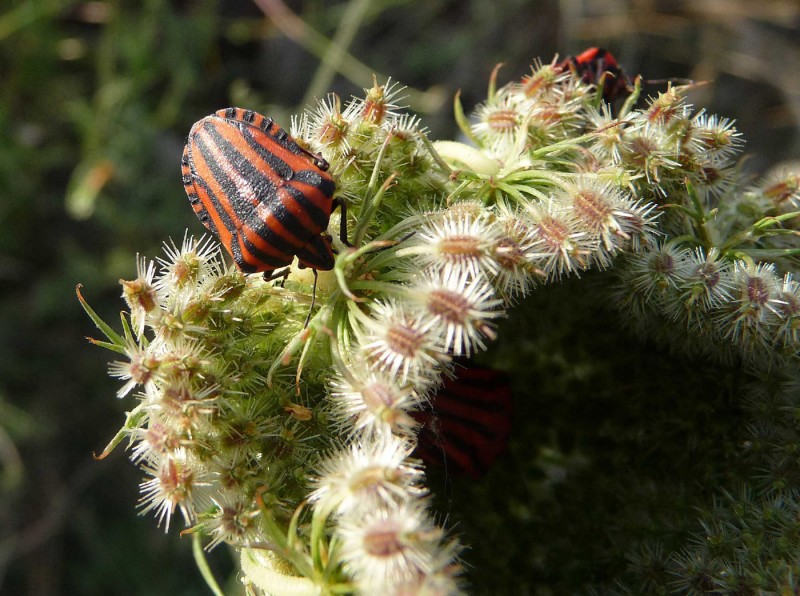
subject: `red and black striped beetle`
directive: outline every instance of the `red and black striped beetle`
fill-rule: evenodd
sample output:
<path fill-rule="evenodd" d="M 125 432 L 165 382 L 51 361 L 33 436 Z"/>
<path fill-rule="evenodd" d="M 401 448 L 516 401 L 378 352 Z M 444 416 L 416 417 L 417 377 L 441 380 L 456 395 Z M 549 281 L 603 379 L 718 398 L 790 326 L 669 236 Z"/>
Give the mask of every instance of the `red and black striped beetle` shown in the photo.
<path fill-rule="evenodd" d="M 336 183 L 326 171 L 329 165 L 322 157 L 301 148 L 291 136 L 271 119 L 255 112 L 238 108 L 226 108 L 193 124 L 188 137 L 181 162 L 184 187 L 194 210 L 201 222 L 218 237 L 241 270 L 247 273 L 264 272 L 265 276 L 290 264 L 296 255 L 301 266 L 319 270 L 331 270 L 335 264 L 329 236 L 325 236 L 332 210 L 343 203 L 333 199 Z M 346 238 L 343 212 L 342 238 Z"/>
<path fill-rule="evenodd" d="M 578 55 L 568 57 L 557 66 L 562 70 L 571 69 L 578 75 L 584 83 L 596 85 L 602 83 L 602 97 L 607 103 L 612 103 L 618 99 L 626 97 L 632 92 L 629 78 L 619 65 L 615 57 L 608 50 L 597 47 L 590 47 Z"/>

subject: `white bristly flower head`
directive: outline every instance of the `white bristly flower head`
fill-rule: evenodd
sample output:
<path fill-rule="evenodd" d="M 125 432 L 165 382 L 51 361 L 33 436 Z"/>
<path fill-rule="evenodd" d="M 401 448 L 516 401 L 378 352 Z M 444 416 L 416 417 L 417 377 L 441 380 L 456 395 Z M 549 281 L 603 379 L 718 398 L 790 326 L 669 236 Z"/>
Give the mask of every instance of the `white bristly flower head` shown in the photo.
<path fill-rule="evenodd" d="M 423 309 L 412 310 L 405 303 L 392 299 L 371 305 L 370 317 L 362 319 L 367 330 L 357 330 L 358 339 L 362 350 L 371 364 L 379 370 L 397 376 L 401 383 L 411 382 L 415 384 L 437 376 L 441 365 L 450 359 L 444 346 L 444 339 L 436 325 L 438 320 Z"/>
<path fill-rule="evenodd" d="M 209 484 L 200 471 L 202 467 L 193 463 L 185 450 L 178 450 L 169 456 L 162 458 L 159 463 L 152 465 L 146 464 L 141 469 L 152 477 L 140 485 L 141 496 L 140 500 L 141 514 L 155 510 L 159 525 L 165 521 L 165 531 L 168 531 L 171 519 L 176 510 L 180 510 L 186 523 L 191 523 L 195 518 L 196 511 L 205 509 L 210 503 L 206 503 L 201 490 Z"/>
<path fill-rule="evenodd" d="M 578 272 L 587 268 L 589 264 L 589 258 L 597 246 L 588 235 L 570 207 L 559 201 L 551 199 L 545 202 L 527 205 L 527 213 L 532 221 L 532 229 L 536 239 L 539 253 L 539 262 L 546 279 L 555 280 L 566 274 Z"/>
<path fill-rule="evenodd" d="M 575 218 L 586 235 L 598 244 L 591 257 L 592 261 L 602 268 L 609 267 L 612 257 L 630 243 L 630 237 L 625 229 L 630 212 L 635 210 L 635 204 L 617 188 L 590 179 L 584 180 L 580 179 L 577 184 L 560 195 L 559 200 L 570 207 Z"/>
<path fill-rule="evenodd" d="M 793 279 L 791 274 L 787 273 L 783 278 L 782 285 L 778 294 L 776 308 L 779 320 L 777 337 L 778 347 L 790 353 L 796 353 L 800 345 L 800 283 Z"/>
<path fill-rule="evenodd" d="M 154 284 L 155 268 L 155 263 L 137 255 L 137 278 L 132 281 L 118 280 L 123 287 L 122 296 L 125 300 L 130 310 L 132 327 L 137 337 L 141 337 L 149 315 L 159 308 L 159 299 L 157 289 Z"/>
<path fill-rule="evenodd" d="M 775 209 L 780 213 L 789 211 L 800 208 L 800 173 L 789 171 L 784 168 L 778 168 L 775 172 L 767 176 L 759 186 L 760 193 L 770 201 Z"/>
<path fill-rule="evenodd" d="M 513 303 L 515 299 L 526 295 L 531 287 L 546 276 L 539 262 L 543 260 L 539 249 L 541 242 L 538 238 L 534 227 L 536 223 L 522 210 L 516 210 L 505 203 L 497 203 L 495 224 L 499 230 L 497 242 L 493 248 L 493 256 L 498 266 L 496 277 L 491 281 L 508 304 Z"/>
<path fill-rule="evenodd" d="M 325 513 L 333 511 L 342 514 L 355 509 L 368 511 L 396 501 L 409 501 L 420 498 L 427 492 L 422 486 L 423 472 L 420 463 L 410 458 L 414 446 L 408 440 L 386 433 L 371 438 L 352 442 L 348 450 L 331 452 L 319 465 L 319 472 L 313 482 L 315 488 L 309 498 Z"/>
<path fill-rule="evenodd" d="M 475 111 L 475 121 L 472 126 L 472 131 L 476 138 L 489 148 L 490 154 L 503 154 L 508 146 L 514 144 L 525 116 L 525 107 L 519 105 L 518 101 L 511 95 L 509 88 L 503 88 L 494 97 L 477 107 Z"/>
<path fill-rule="evenodd" d="M 496 336 L 493 320 L 503 315 L 501 308 L 503 300 L 496 297 L 494 289 L 490 283 L 481 277 L 471 279 L 466 275 L 443 277 L 431 272 L 424 274 L 414 281 L 409 289 L 411 301 L 427 311 L 435 319 L 437 327 L 444 338 L 444 349 L 456 356 L 464 355 L 468 357 L 475 351 L 487 349 L 484 339 L 493 340 Z"/>
<path fill-rule="evenodd" d="M 209 279 L 219 276 L 222 262 L 220 258 L 220 247 L 212 236 L 204 236 L 197 240 L 186 234 L 180 248 L 172 241 L 163 245 L 166 256 L 157 259 L 161 267 L 158 280 L 156 284 L 160 294 L 165 298 L 170 297 L 174 299 L 183 292 L 192 292 L 196 287 Z"/>
<path fill-rule="evenodd" d="M 485 274 L 491 277 L 497 273 L 498 265 L 494 259 L 492 250 L 498 240 L 498 231 L 484 216 L 474 216 L 471 212 L 454 208 L 426 216 L 420 216 L 422 223 L 419 229 L 397 253 L 400 257 L 413 255 L 412 265 L 416 271 L 430 269 L 440 272 L 443 277 L 467 275 L 475 277 Z"/>
<path fill-rule="evenodd" d="M 708 157 L 724 162 L 728 162 L 741 152 L 744 143 L 741 135 L 734 125 L 734 121 L 727 118 L 722 118 L 716 115 L 709 115 L 702 109 L 692 119 L 687 143 L 690 150 L 695 153 L 704 154 Z"/>
<path fill-rule="evenodd" d="M 413 433 L 419 424 L 409 415 L 425 400 L 419 388 L 407 382 L 402 384 L 395 374 L 373 370 L 364 364 L 349 367 L 348 376 L 336 375 L 331 382 L 331 395 L 334 406 L 334 414 L 346 432 L 361 433 L 366 437 L 376 433 L 391 433 L 407 436 Z"/>
<path fill-rule="evenodd" d="M 723 310 L 720 320 L 723 329 L 728 329 L 726 336 L 741 347 L 743 354 L 747 357 L 758 358 L 769 353 L 769 347 L 774 334 L 775 315 L 778 315 L 780 282 L 775 273 L 775 266 L 770 263 L 750 264 L 738 260 L 734 266 L 732 291 L 734 298 Z"/>
<path fill-rule="evenodd" d="M 370 124 L 381 126 L 388 120 L 392 120 L 400 115 L 402 96 L 405 86 L 400 85 L 389 78 L 382 86 L 375 80 L 371 88 L 365 90 L 365 98 L 353 98 L 348 104 L 343 113 L 345 119 L 352 122 L 360 120 Z"/>
<path fill-rule="evenodd" d="M 680 300 L 671 301 L 671 310 L 665 313 L 672 319 L 686 321 L 690 328 L 705 324 L 709 313 L 731 299 L 732 284 L 730 262 L 720 258 L 720 252 L 715 248 L 706 253 L 699 248 L 692 252 L 683 254 L 683 261 L 679 264 L 680 274 Z"/>
<path fill-rule="evenodd" d="M 259 523 L 260 511 L 251 498 L 244 494 L 227 491 L 223 494 L 213 497 L 213 501 L 216 507 L 203 524 L 203 528 L 213 538 L 205 549 L 210 550 L 223 542 L 241 547 L 257 541 L 261 538 Z"/>
<path fill-rule="evenodd" d="M 686 272 L 682 265 L 689 256 L 689 249 L 670 243 L 666 243 L 631 257 L 630 278 L 631 289 L 653 304 L 662 305 L 665 295 L 670 292 L 675 292 L 684 282 L 684 276 Z"/>
<path fill-rule="evenodd" d="M 630 114 L 622 121 L 617 120 L 612 114 L 610 105 L 603 102 L 599 108 L 588 108 L 585 116 L 589 121 L 596 132 L 591 146 L 594 154 L 601 159 L 609 160 L 614 164 L 619 164 L 622 160 L 622 149 L 625 138 L 624 134 L 631 118 Z"/>
<path fill-rule="evenodd" d="M 121 398 L 126 396 L 137 384 L 145 388 L 154 385 L 162 360 L 160 349 L 160 343 L 154 342 L 145 345 L 129 342 L 125 348 L 125 353 L 128 358 L 128 362 L 118 361 L 111 362 L 108 367 L 110 376 L 127 381 L 117 392 L 117 397 Z"/>
<path fill-rule="evenodd" d="M 329 94 L 326 99 L 320 101 L 315 110 L 307 116 L 308 124 L 307 135 L 308 139 L 325 148 L 336 151 L 340 154 L 346 154 L 350 148 L 348 137 L 350 122 L 342 115 L 339 97 L 333 94 Z"/>
<path fill-rule="evenodd" d="M 364 510 L 354 510 L 340 519 L 336 531 L 341 541 L 339 555 L 343 562 L 345 571 L 354 579 L 360 594 L 392 593 L 397 588 L 418 581 L 420 577 L 430 573 L 438 559 L 443 532 L 433 524 L 426 510 L 424 501 L 416 500 Z"/>

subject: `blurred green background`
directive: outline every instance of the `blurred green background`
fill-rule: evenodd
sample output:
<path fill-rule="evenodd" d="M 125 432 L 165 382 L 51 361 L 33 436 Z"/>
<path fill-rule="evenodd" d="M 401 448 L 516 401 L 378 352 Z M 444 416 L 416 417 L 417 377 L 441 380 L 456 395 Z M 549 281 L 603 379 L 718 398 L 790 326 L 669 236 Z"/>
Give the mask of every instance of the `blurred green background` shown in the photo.
<path fill-rule="evenodd" d="M 62 0 L 1 0 L 0 13 L 0 592 L 11 594 L 206 594 L 191 557 L 189 539 L 156 529 L 153 518 L 136 516 L 139 474 L 120 452 L 100 463 L 91 459 L 117 431 L 132 401 L 115 399 L 117 385 L 104 374 L 111 355 L 84 341 L 96 332 L 75 298 L 75 285 L 82 282 L 86 298 L 106 320 L 116 321 L 122 306 L 117 279 L 135 277 L 135 254 L 158 256 L 162 241 L 204 231 L 188 206 L 180 181 L 179 164 L 184 138 L 193 122 L 221 107 L 238 104 L 270 115 L 284 125 L 306 103 L 332 89 L 345 99 L 371 84 L 372 73 L 408 84 L 409 106 L 422 115 L 434 138 L 455 138 L 451 98 L 459 88 L 467 110 L 485 97 L 487 78 L 496 63 L 504 62 L 501 83 L 526 74 L 533 58 L 576 53 L 593 44 L 611 49 L 628 72 L 653 80 L 679 76 L 711 82 L 692 91 L 693 102 L 735 120 L 748 141 L 747 171 L 761 174 L 776 162 L 800 160 L 800 4 L 795 0 L 750 1 L 564 0 L 353 0 L 349 2 L 258 0 L 120 0 L 85 2 Z M 480 524 L 461 524 L 467 542 L 474 545 L 471 563 L 481 568 L 481 558 L 518 539 L 491 515 Z M 438 489 L 442 506 L 459 524 L 459 481 L 444 480 Z M 529 342 L 526 351 L 499 347 L 510 369 L 534 366 L 528 359 L 541 345 Z M 546 334 L 528 308 L 509 335 L 524 343 L 527 334 Z M 611 345 L 622 340 L 618 325 L 596 323 L 590 303 L 578 325 L 598 326 Z M 233 568 L 229 554 L 221 547 L 209 557 L 218 577 L 227 577 Z M 543 428 L 559 413 L 555 400 L 536 403 Z M 604 391 L 566 365 L 579 382 L 574 394 Z M 553 341 L 579 346 L 583 335 L 551 333 Z M 491 591 L 492 580 L 476 571 L 475 591 Z M 548 592 L 533 580 L 519 583 L 519 593 Z M 568 385 L 554 383 L 539 390 L 556 395 Z M 564 284 L 558 293 L 582 292 L 580 285 Z M 505 503 L 499 494 L 494 514 L 501 518 Z M 586 415 L 604 417 L 600 401 Z M 602 341 L 587 348 L 589 354 L 609 347 Z M 586 412 L 577 400 L 567 417 Z M 570 550 L 559 554 L 568 575 Z"/>

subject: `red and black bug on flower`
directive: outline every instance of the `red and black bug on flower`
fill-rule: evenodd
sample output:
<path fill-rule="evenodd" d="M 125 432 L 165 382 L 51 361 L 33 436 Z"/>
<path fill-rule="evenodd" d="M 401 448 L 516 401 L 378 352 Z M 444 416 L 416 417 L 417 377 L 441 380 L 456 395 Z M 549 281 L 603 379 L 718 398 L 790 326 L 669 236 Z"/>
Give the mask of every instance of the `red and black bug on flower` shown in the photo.
<path fill-rule="evenodd" d="M 556 66 L 562 70 L 571 70 L 585 83 L 599 86 L 602 96 L 607 103 L 611 104 L 630 95 L 633 89 L 629 78 L 619 65 L 615 57 L 607 50 L 597 47 L 591 47 L 576 56 L 569 56 Z"/>
<path fill-rule="evenodd" d="M 430 465 L 452 464 L 455 469 L 474 479 L 482 477 L 492 466 L 506 448 L 511 429 L 512 400 L 510 379 L 506 373 L 460 360 L 454 376 L 446 378 L 443 385 L 425 409 L 413 415 L 420 425 L 415 455 Z"/>
<path fill-rule="evenodd" d="M 296 255 L 301 266 L 319 270 L 331 270 L 335 264 L 330 237 L 325 235 L 333 209 L 344 204 L 333 197 L 336 183 L 327 172 L 328 164 L 323 158 L 300 147 L 294 139 L 271 119 L 255 112 L 238 108 L 226 108 L 200 120 L 191 128 L 181 160 L 183 183 L 190 202 L 200 221 L 217 236 L 242 271 L 247 273 L 264 272 L 266 279 L 278 269 L 290 265 Z M 344 212 L 340 238 L 347 244 Z"/>

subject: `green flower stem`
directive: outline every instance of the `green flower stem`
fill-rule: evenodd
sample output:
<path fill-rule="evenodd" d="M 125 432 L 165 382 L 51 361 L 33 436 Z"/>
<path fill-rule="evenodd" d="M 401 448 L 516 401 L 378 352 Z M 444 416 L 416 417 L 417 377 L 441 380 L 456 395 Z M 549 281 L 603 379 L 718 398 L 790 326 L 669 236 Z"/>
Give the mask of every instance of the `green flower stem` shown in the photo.
<path fill-rule="evenodd" d="M 381 173 L 381 164 L 391 139 L 391 135 L 387 135 L 378 153 L 370 179 L 367 186 L 365 199 L 362 203 L 357 219 L 356 227 L 353 232 L 353 242 L 355 246 L 360 246 L 363 242 L 365 234 L 377 208 L 382 200 L 384 194 L 391 184 L 395 176 L 391 175 L 381 186 L 376 192 L 379 177 Z"/>
<path fill-rule="evenodd" d="M 348 310 L 350 314 L 354 319 L 359 321 L 368 326 L 373 320 L 365 313 L 353 302 L 348 302 Z"/>
<path fill-rule="evenodd" d="M 642 88 L 642 76 L 638 74 L 634 80 L 634 86 L 633 90 L 624 103 L 619 113 L 619 119 L 622 120 L 629 114 L 638 101 Z"/>
<path fill-rule="evenodd" d="M 454 114 L 457 125 L 464 135 L 478 147 L 482 147 L 482 144 L 473 132 L 468 119 L 464 111 L 463 106 L 460 100 L 461 90 L 458 90 L 455 95 L 454 100 Z"/>
<path fill-rule="evenodd" d="M 202 576 L 211 592 L 216 596 L 224 596 L 224 593 L 214 577 L 207 560 L 201 541 L 202 537 L 200 532 L 192 532 L 192 550 L 195 562 Z"/>
<path fill-rule="evenodd" d="M 379 293 L 385 296 L 393 296 L 398 297 L 406 295 L 407 293 L 406 287 L 396 283 L 374 280 L 366 280 L 362 281 L 351 282 L 350 287 L 353 290 L 369 291 Z"/>
<path fill-rule="evenodd" d="M 323 511 L 323 507 L 315 507 L 312 516 L 310 541 L 311 549 L 311 556 L 315 569 L 321 572 L 327 568 L 327 561 L 323 561 L 321 552 L 324 545 L 326 525 L 328 517 L 329 511 Z"/>
<path fill-rule="evenodd" d="M 291 563 L 300 574 L 307 578 L 312 578 L 315 576 L 313 563 L 309 555 L 300 550 L 300 545 L 295 540 L 291 540 L 284 531 L 277 523 L 272 513 L 259 497 L 257 500 L 261 511 L 263 525 L 272 543 L 271 548 L 279 555 Z"/>
<path fill-rule="evenodd" d="M 442 157 L 436 149 L 433 143 L 425 133 L 418 133 L 417 137 L 418 137 L 428 150 L 429 153 L 436 163 L 449 178 L 453 173 L 452 169 Z"/>
<path fill-rule="evenodd" d="M 782 235 L 799 236 L 800 232 L 790 229 L 775 229 L 774 227 L 783 222 L 800 216 L 800 212 L 791 212 L 777 216 L 773 216 L 765 217 L 754 223 L 750 227 L 735 234 L 728 239 L 721 247 L 721 252 L 729 252 L 737 246 L 746 242 L 750 242 L 759 237 L 768 235 L 773 236 Z"/>
<path fill-rule="evenodd" d="M 304 360 L 310 346 L 316 339 L 316 331 L 326 325 L 331 311 L 331 305 L 335 300 L 334 296 L 327 303 L 320 308 L 319 312 L 310 319 L 308 326 L 297 332 L 287 344 L 284 350 L 274 361 L 270 367 L 267 376 L 266 382 L 268 387 L 272 387 L 272 382 L 274 374 L 280 366 L 288 366 L 293 355 L 302 344 L 303 346 L 300 360 L 298 364 L 298 378 L 301 371 Z"/>
<path fill-rule="evenodd" d="M 309 578 L 283 573 L 276 568 L 279 563 L 269 551 L 260 551 L 256 549 L 245 549 L 241 551 L 241 562 L 242 570 L 246 575 L 248 580 L 263 591 L 263 593 L 275 596 L 317 596 L 322 593 L 322 589 Z"/>
<path fill-rule="evenodd" d="M 354 240 L 354 245 L 359 246 L 363 243 L 366 232 L 375 215 L 378 211 L 387 190 L 393 185 L 396 178 L 396 174 L 391 174 L 383 183 L 377 193 L 373 195 L 369 189 L 368 194 L 372 195 L 371 199 L 366 200 L 362 208 L 362 213 L 359 217 Z M 375 171 L 378 171 L 377 166 Z"/>

